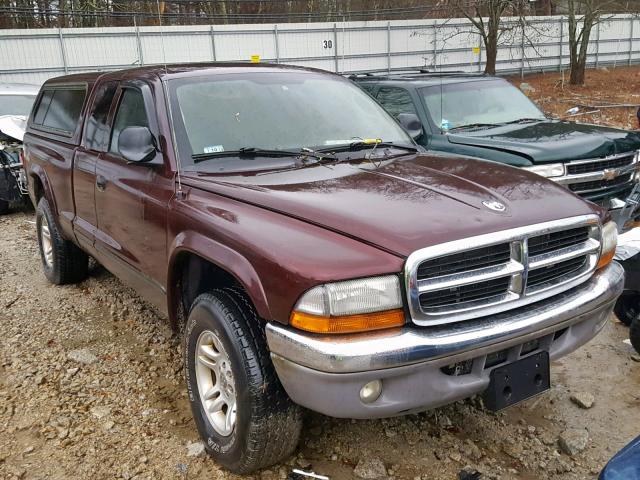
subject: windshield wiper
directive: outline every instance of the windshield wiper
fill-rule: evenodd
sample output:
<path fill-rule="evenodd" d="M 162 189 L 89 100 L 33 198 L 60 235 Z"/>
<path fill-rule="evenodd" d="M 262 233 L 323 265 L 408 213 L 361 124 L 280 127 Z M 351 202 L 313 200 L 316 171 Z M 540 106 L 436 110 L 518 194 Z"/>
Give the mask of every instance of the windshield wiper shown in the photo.
<path fill-rule="evenodd" d="M 305 147 L 297 151 L 289 150 L 267 149 L 252 147 L 244 147 L 237 150 L 229 151 L 196 154 L 192 155 L 195 164 L 197 163 L 215 158 L 232 156 L 245 157 L 249 158 L 258 156 L 269 157 L 291 157 L 295 158 L 302 157 L 311 157 L 321 161 L 324 159 L 337 160 L 335 157 L 329 154 L 324 154 Z"/>
<path fill-rule="evenodd" d="M 358 151 L 370 148 L 383 148 L 388 147 L 400 149 L 415 153 L 418 152 L 418 148 L 412 145 L 406 144 L 399 144 L 392 142 L 378 141 L 380 142 L 359 140 L 348 144 L 340 145 L 318 149 L 317 152 L 331 152 Z"/>
<path fill-rule="evenodd" d="M 477 128 L 488 127 L 486 128 L 497 127 L 502 125 L 504 124 L 482 123 L 473 123 L 471 124 L 461 125 L 448 129 L 448 131 L 451 131 L 463 129 Z"/>
<path fill-rule="evenodd" d="M 504 123 L 504 125 L 513 124 L 524 123 L 537 122 L 546 120 L 543 118 L 528 118 L 524 117 L 526 118 L 522 118 Z"/>

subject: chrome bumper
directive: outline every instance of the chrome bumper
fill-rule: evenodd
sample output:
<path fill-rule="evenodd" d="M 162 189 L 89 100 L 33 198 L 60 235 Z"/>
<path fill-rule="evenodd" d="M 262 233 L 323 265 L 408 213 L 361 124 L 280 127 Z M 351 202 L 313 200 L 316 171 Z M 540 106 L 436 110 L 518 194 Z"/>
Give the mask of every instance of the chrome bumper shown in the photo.
<path fill-rule="evenodd" d="M 604 326 L 624 285 L 624 270 L 616 262 L 595 273 L 589 281 L 564 293 L 529 306 L 485 318 L 437 327 L 415 327 L 361 334 L 330 336 L 308 334 L 283 326 L 267 324 L 266 335 L 272 358 L 281 382 L 293 400 L 308 408 L 333 416 L 356 418 L 370 418 L 397 415 L 445 404 L 483 391 L 488 386 L 490 369 L 483 366 L 487 354 L 508 349 L 510 362 L 518 358 L 522 344 L 535 339 L 541 340 L 540 345 L 555 359 L 567 354 L 593 338 Z M 374 379 L 382 379 L 385 393 L 375 402 L 366 405 L 359 400 L 358 392 L 365 383 Z M 442 372 L 442 367 L 474 358 L 473 372 L 467 375 L 451 376 Z"/>

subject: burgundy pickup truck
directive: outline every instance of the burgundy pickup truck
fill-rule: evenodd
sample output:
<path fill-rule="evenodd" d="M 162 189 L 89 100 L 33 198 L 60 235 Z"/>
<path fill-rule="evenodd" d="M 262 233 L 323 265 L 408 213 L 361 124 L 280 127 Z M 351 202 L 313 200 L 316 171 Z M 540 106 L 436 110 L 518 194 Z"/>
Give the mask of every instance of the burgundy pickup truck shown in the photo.
<path fill-rule="evenodd" d="M 625 280 L 621 266 L 612 261 L 617 230 L 604 211 L 538 175 L 503 165 L 422 151 L 394 119 L 356 86 L 341 77 L 317 70 L 267 65 L 211 64 L 137 68 L 119 72 L 72 75 L 48 80 L 41 89 L 25 135 L 25 158 L 30 194 L 37 207 L 37 230 L 45 275 L 54 284 L 80 282 L 86 275 L 90 255 L 164 312 L 183 337 L 186 384 L 196 424 L 211 455 L 230 470 L 243 473 L 277 462 L 295 450 L 301 427 L 301 406 L 336 417 L 373 418 L 407 414 L 482 393 L 487 408 L 500 409 L 549 389 L 549 363 L 588 341 L 604 327 Z"/>

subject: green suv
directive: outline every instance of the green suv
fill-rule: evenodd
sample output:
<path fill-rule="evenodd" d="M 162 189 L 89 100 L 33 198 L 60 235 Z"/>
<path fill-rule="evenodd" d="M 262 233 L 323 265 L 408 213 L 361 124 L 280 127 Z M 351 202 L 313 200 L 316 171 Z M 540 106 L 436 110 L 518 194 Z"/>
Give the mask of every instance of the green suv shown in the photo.
<path fill-rule="evenodd" d="M 349 77 L 363 89 L 371 94 L 384 108 L 398 119 L 420 144 L 429 149 L 491 160 L 525 168 L 562 184 L 577 194 L 615 212 L 623 207 L 633 188 L 640 178 L 638 167 L 639 133 L 594 125 L 582 124 L 547 118 L 542 111 L 517 88 L 503 78 L 483 75 L 459 73 L 432 73 L 418 71 L 387 74 L 360 74 Z"/>

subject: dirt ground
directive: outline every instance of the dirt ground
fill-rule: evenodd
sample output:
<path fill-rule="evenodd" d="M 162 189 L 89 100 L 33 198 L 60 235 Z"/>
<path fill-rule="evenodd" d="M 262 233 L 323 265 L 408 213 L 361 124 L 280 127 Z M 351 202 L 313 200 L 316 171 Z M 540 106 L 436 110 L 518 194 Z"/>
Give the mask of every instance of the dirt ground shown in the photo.
<path fill-rule="evenodd" d="M 212 460 L 202 455 L 185 395 L 177 342 L 166 322 L 134 294 L 103 269 L 94 268 L 89 279 L 77 286 L 56 287 L 47 283 L 41 272 L 31 210 L 0 217 L 0 475 L 2 479 L 134 478 L 147 479 L 226 479 L 239 478 L 221 471 Z M 623 343 L 628 330 L 613 318 L 603 333 L 585 347 L 552 365 L 553 391 L 500 414 L 486 413 L 475 399 L 422 414 L 378 421 L 345 421 L 309 413 L 297 456 L 254 477 L 263 480 L 285 478 L 294 466 L 309 467 L 334 479 L 358 478 L 356 474 L 367 475 L 362 463 L 385 468 L 388 479 L 456 479 L 464 467 L 483 473 L 482 479 L 592 479 L 611 455 L 640 432 L 637 421 L 640 404 L 640 364 L 632 360 L 630 347 Z M 578 445 L 586 440 L 586 449 L 571 456 L 561 452 L 558 440 L 564 435 Z M 570 400 L 571 394 L 591 393 L 596 401 L 590 409 L 582 409 Z"/>
<path fill-rule="evenodd" d="M 610 67 L 587 70 L 585 86 L 570 86 L 568 72 L 527 75 L 523 79 L 518 76 L 508 78 L 518 87 L 523 81 L 534 88 L 533 92 L 525 87 L 527 95 L 539 105 L 548 115 L 569 120 L 632 129 L 638 129 L 637 111 L 640 104 L 640 66 L 614 68 Z M 566 112 L 575 107 L 579 107 L 577 114 L 572 115 Z M 625 107 L 605 108 L 608 105 L 632 105 Z"/>
<path fill-rule="evenodd" d="M 47 283 L 41 271 L 32 212 L 25 209 L 0 218 L 0 479 L 132 479 L 240 479 L 223 471 L 203 453 L 187 403 L 177 339 L 161 317 L 101 267 L 94 267 L 89 278 L 77 286 L 56 287 Z M 285 479 L 294 467 L 310 468 L 333 479 L 372 478 L 435 480 L 458 479 L 462 470 L 481 472 L 481 479 L 595 479 L 608 458 L 639 433 L 640 365 L 633 360 L 630 347 L 624 343 L 629 331 L 613 318 L 602 333 L 588 345 L 552 365 L 552 391 L 496 415 L 484 410 L 476 398 L 418 415 L 375 421 L 336 420 L 309 412 L 297 455 L 252 477 L 260 480 Z M 541 75 L 524 79 L 537 90 L 530 95 L 549 112 L 559 113 L 572 105 L 550 100 L 606 91 L 626 103 L 640 83 L 640 69 L 622 69 L 611 72 L 593 72 L 585 89 L 563 90 L 557 83 L 558 75 Z M 634 112 L 607 113 L 610 123 L 631 122 Z M 594 406 L 585 410 L 570 399 L 574 396 L 593 396 Z M 600 92 L 598 98 L 614 99 Z"/>

